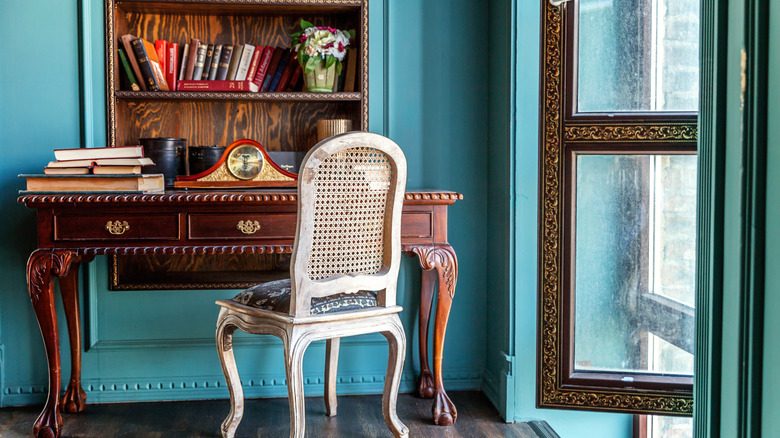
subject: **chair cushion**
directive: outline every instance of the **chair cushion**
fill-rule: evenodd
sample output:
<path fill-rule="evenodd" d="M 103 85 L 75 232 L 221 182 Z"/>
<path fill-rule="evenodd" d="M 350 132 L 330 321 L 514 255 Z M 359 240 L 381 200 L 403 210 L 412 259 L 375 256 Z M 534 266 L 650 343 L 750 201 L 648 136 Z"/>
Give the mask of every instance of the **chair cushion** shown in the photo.
<path fill-rule="evenodd" d="M 237 303 L 259 309 L 268 310 L 285 314 L 289 313 L 291 286 L 291 279 L 285 279 L 259 284 L 247 289 L 235 296 L 232 300 Z M 320 314 L 340 311 L 355 310 L 372 307 L 376 307 L 376 293 L 368 291 L 360 291 L 353 294 L 341 293 L 325 297 L 312 298 L 310 314 Z"/>

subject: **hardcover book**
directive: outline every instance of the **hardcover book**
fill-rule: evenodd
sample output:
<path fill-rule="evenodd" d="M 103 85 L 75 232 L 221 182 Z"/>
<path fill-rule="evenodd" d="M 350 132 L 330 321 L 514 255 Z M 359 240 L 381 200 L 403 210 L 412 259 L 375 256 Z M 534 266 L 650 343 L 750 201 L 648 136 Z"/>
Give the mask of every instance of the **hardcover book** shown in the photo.
<path fill-rule="evenodd" d="M 158 86 L 161 91 L 168 91 L 170 90 L 167 84 L 164 71 L 161 67 L 154 44 L 141 38 L 139 38 L 142 42 L 148 57 L 149 63 L 152 69 L 153 74 Z"/>
<path fill-rule="evenodd" d="M 205 57 L 203 69 L 200 79 L 207 81 L 211 66 L 212 58 L 214 54 L 214 44 L 208 44 Z"/>
<path fill-rule="evenodd" d="M 273 78 L 284 53 L 286 50 L 280 47 L 276 47 L 265 75 L 262 86 L 260 89 L 261 92 L 265 92 L 269 90 L 270 83 Z"/>
<path fill-rule="evenodd" d="M 266 46 L 264 49 L 259 62 L 257 70 L 252 80 L 256 84 L 261 87 L 272 59 L 274 52 L 274 48 L 270 46 Z"/>
<path fill-rule="evenodd" d="M 127 57 L 123 48 L 119 48 L 118 53 L 122 69 L 127 79 L 131 89 L 134 91 L 140 91 L 141 89 L 136 79 Z"/>
<path fill-rule="evenodd" d="M 216 78 L 216 80 L 226 80 L 230 62 L 232 58 L 233 46 L 231 45 L 224 45 L 223 48 L 221 57 L 219 62 L 219 66 Z"/>
<path fill-rule="evenodd" d="M 250 64 L 249 68 L 247 72 L 246 80 L 253 80 L 258 68 L 260 59 L 264 51 L 264 46 L 256 46 Z"/>
<path fill-rule="evenodd" d="M 147 89 L 146 83 L 141 73 L 135 54 L 135 52 L 132 46 L 132 41 L 137 38 L 131 34 L 127 34 L 120 37 L 120 40 L 123 46 L 126 55 L 132 67 L 133 71 L 141 89 L 141 90 L 146 91 Z"/>
<path fill-rule="evenodd" d="M 273 88 L 272 91 L 281 92 L 286 90 L 291 78 L 293 73 L 298 65 L 297 57 L 297 53 L 293 51 L 291 53 L 286 66 L 283 73 L 282 73 L 277 87 Z"/>
<path fill-rule="evenodd" d="M 188 62 L 189 56 L 189 43 L 185 43 L 182 52 L 180 59 L 180 63 L 178 80 L 184 80 L 186 75 L 186 70 Z"/>
<path fill-rule="evenodd" d="M 167 72 L 167 50 L 168 42 L 164 40 L 154 40 L 154 46 L 155 50 L 160 66 L 163 72 Z"/>
<path fill-rule="evenodd" d="M 302 76 L 302 68 L 296 60 L 296 67 L 293 73 L 287 88 L 286 91 L 295 91 L 299 89 L 298 85 L 301 80 Z"/>
<path fill-rule="evenodd" d="M 254 55 L 255 47 L 246 43 L 243 48 L 242 54 L 237 69 L 235 80 L 241 81 L 246 80 L 250 66 L 253 55 Z"/>
<path fill-rule="evenodd" d="M 209 72 L 208 80 L 216 80 L 217 75 L 223 47 L 222 45 L 215 46 L 211 64 Z"/>
<path fill-rule="evenodd" d="M 178 77 L 177 76 L 178 55 L 179 51 L 178 44 L 176 43 L 168 43 L 167 47 L 166 76 L 166 80 L 168 84 L 171 91 L 175 91 L 177 88 Z"/>
<path fill-rule="evenodd" d="M 239 64 L 241 59 L 244 47 L 243 45 L 234 46 L 233 51 L 227 72 L 226 80 L 235 80 L 238 69 Z"/>
<path fill-rule="evenodd" d="M 187 63 L 185 73 L 183 80 L 192 80 L 198 51 L 200 43 L 199 39 L 191 38 L 187 57 Z"/>
<path fill-rule="evenodd" d="M 201 80 L 203 71 L 205 64 L 205 60 L 208 49 L 208 44 L 200 44 L 197 51 L 196 55 L 196 59 L 194 64 L 193 73 L 191 80 Z"/>
<path fill-rule="evenodd" d="M 130 146 L 105 147 L 101 148 L 82 148 L 54 149 L 55 158 L 59 161 L 86 159 L 115 158 L 139 158 L 144 157 L 143 145 L 134 145 Z"/>
<path fill-rule="evenodd" d="M 293 55 L 292 51 L 288 52 L 285 51 L 282 55 L 282 57 L 279 61 L 279 65 L 277 66 L 271 81 L 268 85 L 268 91 L 276 91 L 276 87 L 278 87 L 283 75 L 285 70 L 287 69 L 287 65 L 290 61 L 290 59 Z"/>
<path fill-rule="evenodd" d="M 125 191 L 138 192 L 159 192 L 164 191 L 164 176 L 160 174 L 122 175 L 56 175 L 36 174 L 34 175 L 19 175 L 19 177 L 26 178 L 26 191 L 31 192 L 52 192 L 93 191 L 97 192 L 110 191 L 121 192 Z"/>
<path fill-rule="evenodd" d="M 150 158 L 142 157 L 140 158 L 105 158 L 83 159 L 76 160 L 56 161 L 49 162 L 47 166 L 49 168 L 66 168 L 81 167 L 104 166 L 144 166 L 153 165 L 154 163 Z"/>
<path fill-rule="evenodd" d="M 229 81 L 225 80 L 205 81 L 179 81 L 179 90 L 184 91 L 203 91 L 226 92 L 259 92 L 259 87 L 251 81 Z"/>

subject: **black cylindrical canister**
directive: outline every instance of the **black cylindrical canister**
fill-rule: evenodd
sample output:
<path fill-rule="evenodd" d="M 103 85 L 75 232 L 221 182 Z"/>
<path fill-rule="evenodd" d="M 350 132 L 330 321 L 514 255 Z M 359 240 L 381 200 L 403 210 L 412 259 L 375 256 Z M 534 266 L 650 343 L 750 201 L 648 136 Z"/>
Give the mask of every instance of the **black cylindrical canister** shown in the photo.
<path fill-rule="evenodd" d="M 156 137 L 154 138 L 143 138 L 139 139 L 140 144 L 144 146 L 144 155 L 156 163 L 152 166 L 144 166 L 143 173 L 163 173 L 166 187 L 173 187 L 177 175 L 185 175 L 185 161 L 186 139 L 180 138 L 172 138 Z"/>
<path fill-rule="evenodd" d="M 195 175 L 207 170 L 217 163 L 220 159 L 226 148 L 223 146 L 189 146 L 189 175 Z"/>

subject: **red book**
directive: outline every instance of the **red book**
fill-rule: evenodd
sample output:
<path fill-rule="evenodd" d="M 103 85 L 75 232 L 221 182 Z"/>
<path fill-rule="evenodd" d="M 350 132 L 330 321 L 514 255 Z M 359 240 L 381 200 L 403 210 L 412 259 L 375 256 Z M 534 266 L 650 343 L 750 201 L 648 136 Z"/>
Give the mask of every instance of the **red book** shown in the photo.
<path fill-rule="evenodd" d="M 261 92 L 265 92 L 269 91 L 270 84 L 275 74 L 281 60 L 284 54 L 285 49 L 277 46 L 274 50 L 272 58 L 267 70 L 260 89 Z"/>
<path fill-rule="evenodd" d="M 256 84 L 250 81 L 208 80 L 182 80 L 178 82 L 178 91 L 199 91 L 222 92 L 258 92 L 259 88 Z"/>
<path fill-rule="evenodd" d="M 168 42 L 164 40 L 155 40 L 154 43 L 155 50 L 157 55 L 158 61 L 163 72 L 167 72 L 167 63 L 168 55 L 167 57 L 168 49 L 167 51 Z"/>
<path fill-rule="evenodd" d="M 285 91 L 291 79 L 293 73 L 298 65 L 297 56 L 297 52 L 293 51 L 290 56 L 290 58 L 283 73 L 282 74 L 279 83 L 277 87 L 274 91 L 278 92 Z"/>
<path fill-rule="evenodd" d="M 297 86 L 302 76 L 302 68 L 297 61 L 295 63 L 296 67 L 289 82 L 288 86 L 286 91 L 295 91 L 299 88 Z"/>
<path fill-rule="evenodd" d="M 166 74 L 166 80 L 168 84 L 171 91 L 176 91 L 177 87 L 178 77 L 177 69 L 178 63 L 178 48 L 179 48 L 177 43 L 167 43 L 167 52 L 165 72 Z"/>
<path fill-rule="evenodd" d="M 260 59 L 258 67 L 256 72 L 252 80 L 252 82 L 261 87 L 265 77 L 272 58 L 274 52 L 274 48 L 270 46 L 266 46 L 262 52 L 262 56 Z"/>
<path fill-rule="evenodd" d="M 257 71 L 264 47 L 260 46 L 256 47 L 251 60 L 247 73 L 246 80 L 253 80 L 254 76 Z"/>

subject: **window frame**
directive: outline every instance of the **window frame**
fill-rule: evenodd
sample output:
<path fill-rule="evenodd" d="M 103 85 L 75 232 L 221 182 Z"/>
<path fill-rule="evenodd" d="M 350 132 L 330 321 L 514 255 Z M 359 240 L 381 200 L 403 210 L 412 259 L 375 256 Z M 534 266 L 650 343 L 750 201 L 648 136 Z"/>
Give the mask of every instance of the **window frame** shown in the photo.
<path fill-rule="evenodd" d="M 578 154 L 696 154 L 698 112 L 575 112 L 577 93 L 577 21 L 579 1 L 571 1 L 554 6 L 547 0 L 542 0 L 541 96 L 540 127 L 539 289 L 537 387 L 537 408 L 560 408 L 663 415 L 691 415 L 693 408 L 693 377 L 629 372 L 574 371 L 574 280 L 576 189 L 575 161 Z M 685 326 L 693 330 L 692 311 L 669 301 L 653 300 L 652 304 L 668 314 L 683 318 Z M 649 299 L 652 294 L 642 293 L 639 299 Z M 630 382 L 623 381 L 628 376 L 634 379 Z"/>

